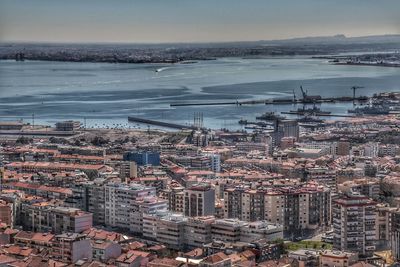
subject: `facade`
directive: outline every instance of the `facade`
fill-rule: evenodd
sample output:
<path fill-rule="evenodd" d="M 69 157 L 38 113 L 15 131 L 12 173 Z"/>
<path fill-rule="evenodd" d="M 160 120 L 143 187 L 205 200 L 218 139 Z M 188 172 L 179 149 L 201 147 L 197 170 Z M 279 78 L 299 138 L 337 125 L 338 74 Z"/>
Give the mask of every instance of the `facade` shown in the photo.
<path fill-rule="evenodd" d="M 298 249 L 300 250 L 293 251 L 288 254 L 288 257 L 292 259 L 296 260 L 297 265 L 296 266 L 306 267 L 310 267 L 319 266 L 319 255 L 318 251 L 309 249 Z"/>
<path fill-rule="evenodd" d="M 0 200 L 0 223 L 5 223 L 5 224 L 10 226 L 14 226 L 14 219 L 13 204 L 11 203 L 7 203 L 6 201 Z"/>
<path fill-rule="evenodd" d="M 80 233 L 92 227 L 92 214 L 78 209 L 73 208 L 52 206 L 46 203 L 38 203 L 31 205 L 25 205 L 21 210 L 21 222 L 23 229 L 38 232 L 51 232 L 56 234 L 60 234 L 65 232 Z"/>
<path fill-rule="evenodd" d="M 120 165 L 120 178 L 125 182 L 138 177 L 137 163 L 134 161 L 122 161 Z"/>
<path fill-rule="evenodd" d="M 336 154 L 340 156 L 348 156 L 350 152 L 351 146 L 350 142 L 346 140 L 339 140 L 337 144 L 337 150 Z"/>
<path fill-rule="evenodd" d="M 209 153 L 207 154 L 206 155 L 210 158 L 211 166 L 210 165 L 212 172 L 220 172 L 221 170 L 221 156 L 219 154 Z"/>
<path fill-rule="evenodd" d="M 241 237 L 241 227 L 245 226 L 246 222 L 238 220 L 239 219 L 218 219 L 220 220 L 215 220 L 215 221 L 212 225 L 211 229 L 212 237 L 213 240 L 217 240 L 225 242 L 239 242 Z"/>
<path fill-rule="evenodd" d="M 225 187 L 223 191 L 224 191 L 224 197 L 223 195 L 224 201 L 224 218 L 233 218 L 244 219 L 244 216 L 241 214 L 245 214 L 247 213 L 243 211 L 242 206 L 245 206 L 241 203 L 243 202 L 242 197 L 245 193 L 246 192 L 246 188 L 240 187 L 231 188 L 227 188 Z"/>
<path fill-rule="evenodd" d="M 231 267 L 232 265 L 232 261 L 230 257 L 225 254 L 221 252 L 220 252 L 213 255 L 211 255 L 206 258 L 199 263 L 199 267 Z"/>
<path fill-rule="evenodd" d="M 271 135 L 272 137 L 272 146 L 280 146 L 282 138 L 287 137 L 294 137 L 296 142 L 298 140 L 299 136 L 299 126 L 297 121 L 295 120 L 279 120 L 277 119 L 274 124 L 274 130 Z"/>
<path fill-rule="evenodd" d="M 376 241 L 376 245 L 377 249 L 388 249 L 390 246 L 391 228 L 392 230 L 391 224 L 392 226 L 392 214 L 396 212 L 397 209 L 386 205 L 381 204 L 377 204 L 376 213 L 376 229 L 375 233 Z"/>
<path fill-rule="evenodd" d="M 400 210 L 395 210 L 391 212 L 391 216 L 390 237 L 390 242 L 392 255 L 396 261 L 400 261 Z"/>
<path fill-rule="evenodd" d="M 155 214 L 143 214 L 143 237 L 147 239 L 156 241 L 161 243 L 172 249 L 181 250 L 185 247 L 185 226 L 187 218 L 181 214 L 172 213 L 168 212 L 159 212 Z"/>
<path fill-rule="evenodd" d="M 241 234 L 240 241 L 243 242 L 254 242 L 255 240 L 264 239 L 268 241 L 273 241 L 279 239 L 283 239 L 283 229 L 282 225 L 272 224 L 265 221 L 256 221 L 258 222 L 253 222 L 247 223 L 247 225 L 242 226 L 240 230 Z"/>
<path fill-rule="evenodd" d="M 294 137 L 296 140 L 297 141 L 299 137 L 299 126 L 297 121 L 295 120 L 283 120 L 278 123 L 278 131 L 282 131 L 283 133 L 283 137 Z"/>
<path fill-rule="evenodd" d="M 334 248 L 343 251 L 357 252 L 361 255 L 367 256 L 371 256 L 375 250 L 376 246 L 376 203 L 368 198 L 356 193 L 348 193 L 350 194 L 340 196 L 334 200 L 332 205 L 333 223 L 334 236 L 333 243 Z"/>
<path fill-rule="evenodd" d="M 105 181 L 101 180 L 94 180 L 94 182 L 87 187 L 88 201 L 88 212 L 91 212 L 93 215 L 93 223 L 96 225 L 105 225 L 106 223 L 106 214 L 105 191 Z"/>
<path fill-rule="evenodd" d="M 192 249 L 201 247 L 205 244 L 212 242 L 211 226 L 215 221 L 215 217 L 211 216 L 207 216 L 205 217 L 192 217 L 188 218 L 185 226 L 185 230 L 186 242 L 187 247 Z"/>
<path fill-rule="evenodd" d="M 59 131 L 74 131 L 80 129 L 80 123 L 79 121 L 75 121 L 69 120 L 70 121 L 57 122 L 56 125 L 56 130 Z"/>
<path fill-rule="evenodd" d="M 338 185 L 338 187 L 339 191 L 343 192 L 343 193 L 352 191 L 368 197 L 374 199 L 378 199 L 380 194 L 380 186 L 381 188 L 380 180 L 377 178 L 362 178 L 360 179 L 356 179 L 344 182 L 344 183 Z"/>
<path fill-rule="evenodd" d="M 185 196 L 184 187 L 178 186 L 180 187 L 172 187 L 168 189 L 163 190 L 161 193 L 161 197 L 164 199 L 168 201 L 168 209 L 173 212 L 179 213 L 183 213 L 184 211 L 184 202 Z"/>
<path fill-rule="evenodd" d="M 311 183 L 298 186 L 290 187 L 284 187 L 268 188 L 256 190 L 250 190 L 242 187 L 228 188 L 224 190 L 224 218 L 236 218 L 246 221 L 256 221 L 265 220 L 271 223 L 283 225 L 284 234 L 288 237 L 302 236 L 308 231 L 314 231 L 327 228 L 330 224 L 330 191 L 327 187 L 319 186 L 316 184 Z"/>
<path fill-rule="evenodd" d="M 92 248 L 89 239 L 86 239 L 85 235 L 73 233 L 73 234 L 65 233 L 67 234 L 61 234 L 54 237 L 52 241 L 51 254 L 53 258 L 59 260 L 63 262 L 71 262 L 75 263 L 77 261 L 82 259 L 86 259 L 91 260 L 92 258 Z"/>
<path fill-rule="evenodd" d="M 155 188 L 147 187 L 137 184 L 107 184 L 105 187 L 105 224 L 108 226 L 117 227 L 117 228 L 129 230 L 133 224 L 136 218 L 132 218 L 134 213 L 135 203 L 137 200 L 141 200 L 146 197 L 156 197 L 156 192 Z"/>
<path fill-rule="evenodd" d="M 215 191 L 210 184 L 204 183 L 200 183 L 192 186 L 184 190 L 184 214 L 191 217 L 204 216 L 213 216 L 215 212 Z"/>
<path fill-rule="evenodd" d="M 358 254 L 354 253 L 338 251 L 324 250 L 320 255 L 320 266 L 333 267 L 346 267 L 351 266 L 356 263 L 358 262 Z"/>
<path fill-rule="evenodd" d="M 135 233 L 142 233 L 143 227 L 143 214 L 154 214 L 160 212 L 167 211 L 168 208 L 167 201 L 158 199 L 157 197 L 149 197 L 145 197 L 142 199 L 138 199 L 133 202 L 132 211 L 130 215 L 131 219 L 130 220 L 130 226 L 129 231 Z"/>
<path fill-rule="evenodd" d="M 4 121 L 0 122 L 0 130 L 21 130 L 24 125 L 22 121 Z"/>
<path fill-rule="evenodd" d="M 121 245 L 117 243 L 109 241 L 97 240 L 92 243 L 93 259 L 93 260 L 97 260 L 103 262 L 105 262 L 111 258 L 115 258 L 114 259 L 118 258 L 121 254 Z"/>
<path fill-rule="evenodd" d="M 324 185 L 329 188 L 332 192 L 336 192 L 337 190 L 336 175 L 336 171 L 330 169 L 326 167 L 314 167 L 312 168 L 308 168 L 307 171 L 307 180 L 315 181 L 319 184 Z"/>

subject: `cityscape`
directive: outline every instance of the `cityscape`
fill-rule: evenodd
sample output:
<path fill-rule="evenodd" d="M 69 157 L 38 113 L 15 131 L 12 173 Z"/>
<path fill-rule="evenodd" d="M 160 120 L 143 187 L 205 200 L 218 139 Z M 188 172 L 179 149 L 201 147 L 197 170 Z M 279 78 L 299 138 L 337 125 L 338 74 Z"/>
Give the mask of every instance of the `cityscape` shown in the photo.
<path fill-rule="evenodd" d="M 316 3 L 311 0 L 301 0 L 295 4 L 282 1 L 243 3 L 233 0 L 216 4 L 209 0 L 200 3 L 125 1 L 71 1 L 67 3 L 39 0 L 36 5 L 28 1 L 15 2 L 6 0 L 0 6 L 0 73 L 0 266 L 19 267 L 38 266 L 127 267 L 376 267 L 400 266 L 400 32 L 391 26 L 399 22 L 396 16 L 400 3 L 390 0 L 384 5 L 374 2 L 344 1 Z M 358 9 L 372 16 L 367 19 L 355 13 Z M 208 15 L 197 13 L 214 8 Z M 328 11 L 341 10 L 343 14 L 332 14 Z"/>

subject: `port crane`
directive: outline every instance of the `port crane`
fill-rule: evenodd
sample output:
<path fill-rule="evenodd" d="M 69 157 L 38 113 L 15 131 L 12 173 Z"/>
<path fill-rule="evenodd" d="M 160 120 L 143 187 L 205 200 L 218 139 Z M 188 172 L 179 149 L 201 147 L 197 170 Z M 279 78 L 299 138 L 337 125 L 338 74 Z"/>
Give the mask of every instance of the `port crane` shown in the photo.
<path fill-rule="evenodd" d="M 353 90 L 353 106 L 355 104 L 356 94 L 356 90 L 358 89 L 365 88 L 361 86 L 353 86 L 352 85 L 351 90 Z"/>
<path fill-rule="evenodd" d="M 307 100 L 308 95 L 306 94 L 308 94 L 308 90 L 304 91 L 303 87 L 301 86 L 300 85 L 300 89 L 302 93 L 304 101 L 306 98 Z"/>
<path fill-rule="evenodd" d="M 303 102 L 306 103 L 314 103 L 319 101 L 323 98 L 319 95 L 308 95 L 308 90 L 304 90 L 302 86 L 300 86 L 300 89 L 302 93 L 303 98 Z"/>

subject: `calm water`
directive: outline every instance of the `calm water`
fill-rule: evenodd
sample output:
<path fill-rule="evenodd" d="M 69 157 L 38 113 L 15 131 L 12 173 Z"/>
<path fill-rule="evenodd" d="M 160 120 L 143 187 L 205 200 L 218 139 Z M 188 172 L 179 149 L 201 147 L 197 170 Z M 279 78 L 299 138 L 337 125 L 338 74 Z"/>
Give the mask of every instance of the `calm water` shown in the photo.
<path fill-rule="evenodd" d="M 299 85 L 303 85 L 310 94 L 319 94 L 323 96 L 352 96 L 350 87 L 356 85 L 366 87 L 357 93 L 365 95 L 386 91 L 396 91 L 400 89 L 400 68 L 390 68 L 363 66 L 336 66 L 322 60 L 295 57 L 291 58 L 247 59 L 228 58 L 211 61 L 202 61 L 192 64 L 120 64 L 52 62 L 28 62 L 0 61 L 0 116 L 4 119 L 23 119 L 30 122 L 31 114 L 35 113 L 35 123 L 52 124 L 59 120 L 72 119 L 81 120 L 85 117 L 89 127 L 122 125 L 127 127 L 136 125 L 127 122 L 127 116 L 132 115 L 153 119 L 158 119 L 186 124 L 192 121 L 194 112 L 203 112 L 205 126 L 213 128 L 241 128 L 236 122 L 242 118 L 254 121 L 255 116 L 267 111 L 282 111 L 297 108 L 290 105 L 270 106 L 260 105 L 238 106 L 169 107 L 170 103 L 200 100 L 205 101 L 261 99 L 279 97 L 292 97 L 292 89 L 300 97 Z M 323 104 L 320 108 L 344 115 L 352 105 L 344 104 Z"/>

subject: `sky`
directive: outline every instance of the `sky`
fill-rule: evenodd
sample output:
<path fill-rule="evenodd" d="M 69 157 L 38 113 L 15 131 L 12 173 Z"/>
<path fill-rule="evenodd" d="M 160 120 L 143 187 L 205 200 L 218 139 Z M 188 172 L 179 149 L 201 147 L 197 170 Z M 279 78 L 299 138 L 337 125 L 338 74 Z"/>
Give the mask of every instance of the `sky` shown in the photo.
<path fill-rule="evenodd" d="M 116 42 L 143 43 L 244 41 L 284 39 L 296 37 L 315 36 L 326 36 L 340 34 L 348 36 L 359 36 L 389 34 L 400 34 L 400 0 L 0 0 L 0 42 L 19 41 L 50 42 Z"/>

